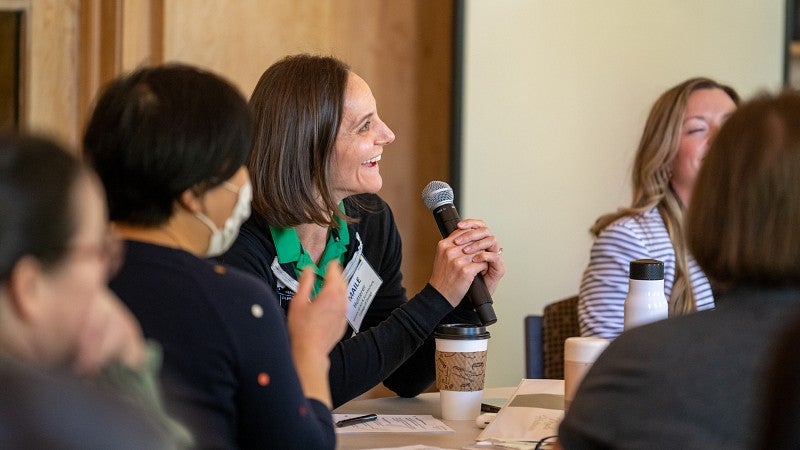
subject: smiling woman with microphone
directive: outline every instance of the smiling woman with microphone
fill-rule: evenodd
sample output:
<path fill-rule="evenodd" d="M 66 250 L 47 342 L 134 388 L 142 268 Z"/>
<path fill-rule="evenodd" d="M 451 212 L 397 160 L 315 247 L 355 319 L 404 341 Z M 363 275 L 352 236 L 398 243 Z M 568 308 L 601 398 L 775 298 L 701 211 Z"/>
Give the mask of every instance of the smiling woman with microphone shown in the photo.
<path fill-rule="evenodd" d="M 334 407 L 354 398 L 381 382 L 401 396 L 416 396 L 435 380 L 433 333 L 438 323 L 479 322 L 469 302 L 461 302 L 477 275 L 482 274 L 489 291 L 493 292 L 505 272 L 496 238 L 481 220 L 462 220 L 457 225 L 457 229 L 439 242 L 429 283 L 415 296 L 408 300 L 400 271 L 402 254 L 401 241 L 390 208 L 377 194 L 383 184 L 378 165 L 385 147 L 394 141 L 395 135 L 378 115 L 376 103 L 368 84 L 342 62 L 332 57 L 297 55 L 284 58 L 265 70 L 249 102 L 257 120 L 253 149 L 247 161 L 253 184 L 253 213 L 223 261 L 258 275 L 271 286 L 285 309 L 291 301 L 299 272 L 307 266 L 315 270 L 318 285 L 326 278 L 325 267 L 328 261 L 339 261 L 345 269 L 350 300 L 347 317 L 351 327 L 331 353 L 330 381 Z"/>

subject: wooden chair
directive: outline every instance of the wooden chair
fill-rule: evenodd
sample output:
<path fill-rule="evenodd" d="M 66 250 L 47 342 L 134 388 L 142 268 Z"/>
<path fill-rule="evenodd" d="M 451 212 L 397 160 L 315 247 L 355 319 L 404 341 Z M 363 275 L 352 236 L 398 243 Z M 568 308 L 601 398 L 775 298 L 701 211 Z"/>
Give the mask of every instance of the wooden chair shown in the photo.
<path fill-rule="evenodd" d="M 567 338 L 580 335 L 577 312 L 577 303 L 578 299 L 577 295 L 551 303 L 546 306 L 542 315 L 530 315 L 525 318 L 526 370 L 526 378 L 563 379 L 563 364 L 564 343 Z"/>

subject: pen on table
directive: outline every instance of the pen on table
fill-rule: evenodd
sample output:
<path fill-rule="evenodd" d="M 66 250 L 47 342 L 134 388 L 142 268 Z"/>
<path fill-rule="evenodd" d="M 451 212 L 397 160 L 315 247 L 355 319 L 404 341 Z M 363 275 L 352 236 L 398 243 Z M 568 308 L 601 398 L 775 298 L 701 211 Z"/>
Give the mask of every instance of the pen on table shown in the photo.
<path fill-rule="evenodd" d="M 369 414 L 361 416 L 354 417 L 342 420 L 335 423 L 336 427 L 345 427 L 354 425 L 375 420 L 377 419 L 377 415 L 373 413 L 374 414 Z"/>

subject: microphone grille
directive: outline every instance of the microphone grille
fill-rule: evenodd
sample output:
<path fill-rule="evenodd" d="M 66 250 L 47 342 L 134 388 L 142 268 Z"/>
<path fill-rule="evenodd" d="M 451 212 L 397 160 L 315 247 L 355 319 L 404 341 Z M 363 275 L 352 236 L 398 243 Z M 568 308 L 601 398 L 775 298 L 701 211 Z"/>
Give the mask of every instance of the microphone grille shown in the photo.
<path fill-rule="evenodd" d="M 452 188 L 446 183 L 442 181 L 432 181 L 422 190 L 422 199 L 428 209 L 432 210 L 443 204 L 453 203 L 454 196 Z"/>

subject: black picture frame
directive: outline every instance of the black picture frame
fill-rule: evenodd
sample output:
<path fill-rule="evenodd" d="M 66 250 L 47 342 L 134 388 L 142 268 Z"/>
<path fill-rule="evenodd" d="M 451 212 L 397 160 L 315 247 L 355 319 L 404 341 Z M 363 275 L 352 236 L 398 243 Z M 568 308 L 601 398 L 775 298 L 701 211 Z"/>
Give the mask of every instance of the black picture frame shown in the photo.
<path fill-rule="evenodd" d="M 4 61 L 0 66 L 0 130 L 18 130 L 20 126 L 20 114 L 21 104 L 20 88 L 21 68 L 20 64 L 22 21 L 22 12 L 16 11 L 0 11 L 0 61 Z"/>

